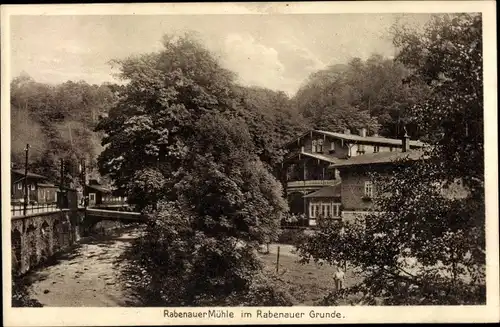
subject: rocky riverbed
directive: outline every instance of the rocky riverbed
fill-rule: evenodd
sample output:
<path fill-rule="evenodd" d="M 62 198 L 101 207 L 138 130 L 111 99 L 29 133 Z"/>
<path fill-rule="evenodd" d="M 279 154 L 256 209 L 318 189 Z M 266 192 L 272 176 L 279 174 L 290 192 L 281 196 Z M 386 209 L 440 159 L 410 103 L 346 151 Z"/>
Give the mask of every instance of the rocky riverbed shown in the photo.
<path fill-rule="evenodd" d="M 142 229 L 138 226 L 116 231 L 111 235 L 100 235 L 84 240 L 72 251 L 57 258 L 56 262 L 31 273 L 27 277 L 30 283 L 29 292 L 29 297 L 39 302 L 45 307 L 105 307 L 132 306 L 136 305 L 130 286 L 126 282 L 120 281 L 119 275 L 120 269 L 125 263 L 122 255 L 135 239 L 141 235 Z"/>

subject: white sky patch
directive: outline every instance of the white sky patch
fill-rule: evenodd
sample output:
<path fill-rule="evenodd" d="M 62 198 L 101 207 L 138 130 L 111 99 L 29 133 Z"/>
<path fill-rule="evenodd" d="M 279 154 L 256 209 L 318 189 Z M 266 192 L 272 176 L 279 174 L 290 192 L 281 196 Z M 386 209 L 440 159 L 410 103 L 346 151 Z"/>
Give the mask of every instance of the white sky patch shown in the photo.
<path fill-rule="evenodd" d="M 240 82 L 247 85 L 252 85 L 264 87 L 268 87 L 274 89 L 280 89 L 284 83 L 285 66 L 280 62 L 277 50 L 272 47 L 268 47 L 256 41 L 254 37 L 248 34 L 241 34 L 231 33 L 226 37 L 224 45 L 226 54 L 223 58 L 223 64 L 229 69 L 238 72 Z"/>
<path fill-rule="evenodd" d="M 37 81 L 47 83 L 61 83 L 69 80 L 84 80 L 90 83 L 119 82 L 113 75 L 112 67 L 108 64 L 110 60 L 162 50 L 162 35 L 192 31 L 197 32 L 206 45 L 225 67 L 238 74 L 241 84 L 258 86 L 293 94 L 311 73 L 335 64 L 344 64 L 354 57 L 366 58 L 373 53 L 379 53 L 385 56 L 394 55 L 394 47 L 387 32 L 390 26 L 398 20 L 413 22 L 419 26 L 427 19 L 429 15 L 359 14 L 265 15 L 132 15 L 108 16 L 104 15 L 22 16 L 11 17 L 11 66 L 11 78 L 17 77 L 23 70 Z M 242 6 L 252 12 L 265 12 L 269 8 L 265 5 Z"/>

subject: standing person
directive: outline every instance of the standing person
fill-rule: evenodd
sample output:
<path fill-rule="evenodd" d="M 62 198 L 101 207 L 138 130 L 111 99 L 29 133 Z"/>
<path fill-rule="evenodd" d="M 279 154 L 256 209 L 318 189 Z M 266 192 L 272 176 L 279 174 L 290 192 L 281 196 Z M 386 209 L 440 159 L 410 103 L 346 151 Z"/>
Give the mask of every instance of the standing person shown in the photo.
<path fill-rule="evenodd" d="M 344 280 L 344 276 L 345 276 L 343 271 L 339 265 L 337 265 L 336 270 L 334 275 L 335 281 L 335 286 L 337 291 L 341 290 L 343 288 Z"/>

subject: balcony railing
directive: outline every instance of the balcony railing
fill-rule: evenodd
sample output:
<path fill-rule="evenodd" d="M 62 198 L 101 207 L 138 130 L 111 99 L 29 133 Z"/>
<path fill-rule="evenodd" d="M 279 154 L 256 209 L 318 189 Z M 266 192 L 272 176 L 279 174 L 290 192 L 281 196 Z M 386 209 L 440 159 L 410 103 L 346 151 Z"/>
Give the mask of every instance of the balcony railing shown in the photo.
<path fill-rule="evenodd" d="M 287 188 L 306 187 L 314 187 L 319 186 L 319 187 L 323 186 L 334 185 L 338 183 L 338 180 L 308 180 L 304 181 L 288 181 L 287 184 Z"/>

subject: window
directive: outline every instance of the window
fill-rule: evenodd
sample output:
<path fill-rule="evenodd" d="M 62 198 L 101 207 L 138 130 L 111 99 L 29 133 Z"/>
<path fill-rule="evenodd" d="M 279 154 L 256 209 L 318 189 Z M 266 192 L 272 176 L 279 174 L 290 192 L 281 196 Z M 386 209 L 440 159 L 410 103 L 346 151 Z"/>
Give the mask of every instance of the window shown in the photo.
<path fill-rule="evenodd" d="M 323 139 L 318 139 L 317 142 L 317 152 L 322 153 L 323 151 Z"/>
<path fill-rule="evenodd" d="M 393 147 L 390 147 L 389 150 L 391 153 L 393 151 Z"/>
<path fill-rule="evenodd" d="M 332 153 L 336 152 L 335 151 L 335 145 L 334 141 L 331 141 L 330 144 L 330 148 L 329 152 Z"/>
<path fill-rule="evenodd" d="M 35 184 L 30 184 L 30 188 L 33 192 L 35 189 Z"/>
<path fill-rule="evenodd" d="M 18 183 L 17 186 L 18 186 L 18 190 L 21 190 L 22 188 L 22 183 Z"/>
<path fill-rule="evenodd" d="M 339 217 L 340 215 L 340 204 L 338 203 L 332 203 L 333 218 L 334 217 Z"/>
<path fill-rule="evenodd" d="M 309 217 L 312 218 L 316 218 L 321 213 L 320 210 L 320 204 L 310 203 L 309 208 Z"/>
<path fill-rule="evenodd" d="M 364 190 L 364 194 L 365 198 L 372 198 L 373 196 L 373 183 L 370 181 L 365 181 Z"/>
<path fill-rule="evenodd" d="M 358 144 L 357 147 L 357 153 L 362 154 L 366 153 L 365 152 L 365 149 L 363 144 Z"/>
<path fill-rule="evenodd" d="M 317 151 L 317 142 L 318 141 L 314 140 L 312 142 L 312 153 L 318 152 Z"/>
<path fill-rule="evenodd" d="M 96 195 L 95 193 L 91 193 L 90 192 L 89 197 L 90 202 L 95 202 L 96 200 Z"/>
<path fill-rule="evenodd" d="M 322 213 L 322 217 L 329 218 L 331 217 L 331 205 L 326 203 L 322 203 L 321 205 Z"/>
<path fill-rule="evenodd" d="M 378 145 L 375 145 L 374 148 L 374 153 L 378 153 L 380 149 Z"/>

